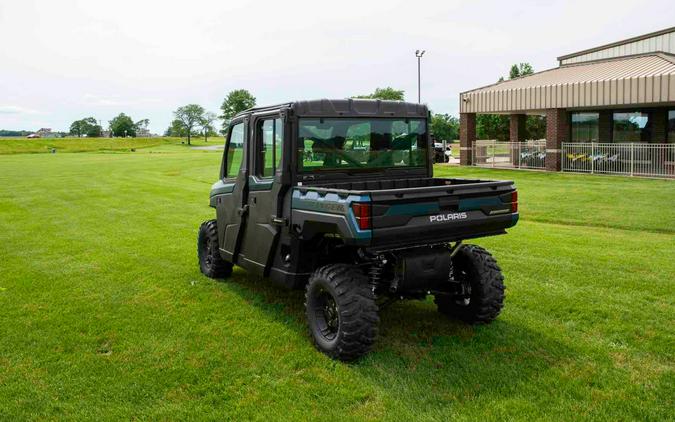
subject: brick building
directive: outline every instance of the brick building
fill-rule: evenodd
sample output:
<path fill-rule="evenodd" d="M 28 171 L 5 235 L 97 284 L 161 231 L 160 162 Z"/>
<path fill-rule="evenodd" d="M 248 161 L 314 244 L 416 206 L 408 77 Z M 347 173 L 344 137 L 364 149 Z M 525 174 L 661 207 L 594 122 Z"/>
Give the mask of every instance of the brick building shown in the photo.
<path fill-rule="evenodd" d="M 545 158 L 545 169 L 554 171 L 561 170 L 562 143 L 645 143 L 660 144 L 675 143 L 675 27 L 558 57 L 559 67 L 460 93 L 460 164 L 472 165 L 476 138 L 476 114 L 510 114 L 510 142 L 521 142 L 528 139 L 525 126 L 526 115 L 544 115 L 547 123 Z"/>

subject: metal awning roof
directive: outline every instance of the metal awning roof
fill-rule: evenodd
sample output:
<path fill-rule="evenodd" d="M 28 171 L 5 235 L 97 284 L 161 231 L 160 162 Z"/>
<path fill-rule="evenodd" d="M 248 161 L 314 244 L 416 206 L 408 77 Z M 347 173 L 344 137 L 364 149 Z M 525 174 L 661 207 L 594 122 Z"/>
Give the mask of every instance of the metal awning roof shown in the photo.
<path fill-rule="evenodd" d="M 539 111 L 555 108 L 587 108 L 641 104 L 675 103 L 675 56 L 661 53 L 634 56 L 563 66 L 469 91 L 460 94 L 460 113 L 489 113 Z"/>

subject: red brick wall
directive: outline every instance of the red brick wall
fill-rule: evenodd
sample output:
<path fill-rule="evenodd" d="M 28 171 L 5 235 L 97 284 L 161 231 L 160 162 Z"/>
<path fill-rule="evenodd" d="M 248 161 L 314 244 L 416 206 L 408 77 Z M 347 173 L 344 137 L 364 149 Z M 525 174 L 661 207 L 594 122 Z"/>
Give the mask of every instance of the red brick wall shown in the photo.
<path fill-rule="evenodd" d="M 472 149 L 476 139 L 476 113 L 460 113 L 460 165 L 472 165 Z"/>
<path fill-rule="evenodd" d="M 545 166 L 548 171 L 559 171 L 561 167 L 561 150 L 563 142 L 567 142 L 569 134 L 568 121 L 568 114 L 565 109 L 550 109 L 546 111 L 546 153 Z"/>

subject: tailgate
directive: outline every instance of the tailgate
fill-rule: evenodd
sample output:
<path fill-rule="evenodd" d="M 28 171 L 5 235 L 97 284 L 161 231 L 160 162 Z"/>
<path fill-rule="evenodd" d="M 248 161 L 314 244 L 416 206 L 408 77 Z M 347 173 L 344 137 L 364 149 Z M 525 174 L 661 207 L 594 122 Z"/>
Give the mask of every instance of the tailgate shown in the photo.
<path fill-rule="evenodd" d="M 504 233 L 506 229 L 516 224 L 518 217 L 516 201 L 515 187 L 512 181 L 489 181 L 453 179 L 435 179 L 438 185 L 399 189 L 375 190 L 370 192 L 372 203 L 372 247 L 391 247 L 453 241 Z"/>

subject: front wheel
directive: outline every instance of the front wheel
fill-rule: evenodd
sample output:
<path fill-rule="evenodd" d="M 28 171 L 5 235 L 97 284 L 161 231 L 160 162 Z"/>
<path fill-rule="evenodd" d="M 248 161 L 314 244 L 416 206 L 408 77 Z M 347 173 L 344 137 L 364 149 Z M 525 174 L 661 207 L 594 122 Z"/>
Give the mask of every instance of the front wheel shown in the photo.
<path fill-rule="evenodd" d="M 225 278 L 231 276 L 233 265 L 221 258 L 218 243 L 217 224 L 215 219 L 203 222 L 199 230 L 197 243 L 198 253 L 198 258 L 201 272 L 208 277 L 216 279 Z"/>
<path fill-rule="evenodd" d="M 461 248 L 453 258 L 452 263 L 453 278 L 461 285 L 462 294 L 446 295 L 436 294 L 435 301 L 439 312 L 472 324 L 488 323 L 494 320 L 500 313 L 503 306 L 505 287 L 503 281 L 504 279 L 500 268 L 495 260 L 489 252 L 481 247 L 474 245 L 466 245 Z"/>
<path fill-rule="evenodd" d="M 379 319 L 375 297 L 367 277 L 355 266 L 343 264 L 335 264 L 321 267 L 312 274 L 306 288 L 306 315 L 310 333 L 317 349 L 332 358 L 344 361 L 353 361 L 366 354 L 371 348 L 376 338 Z"/>

